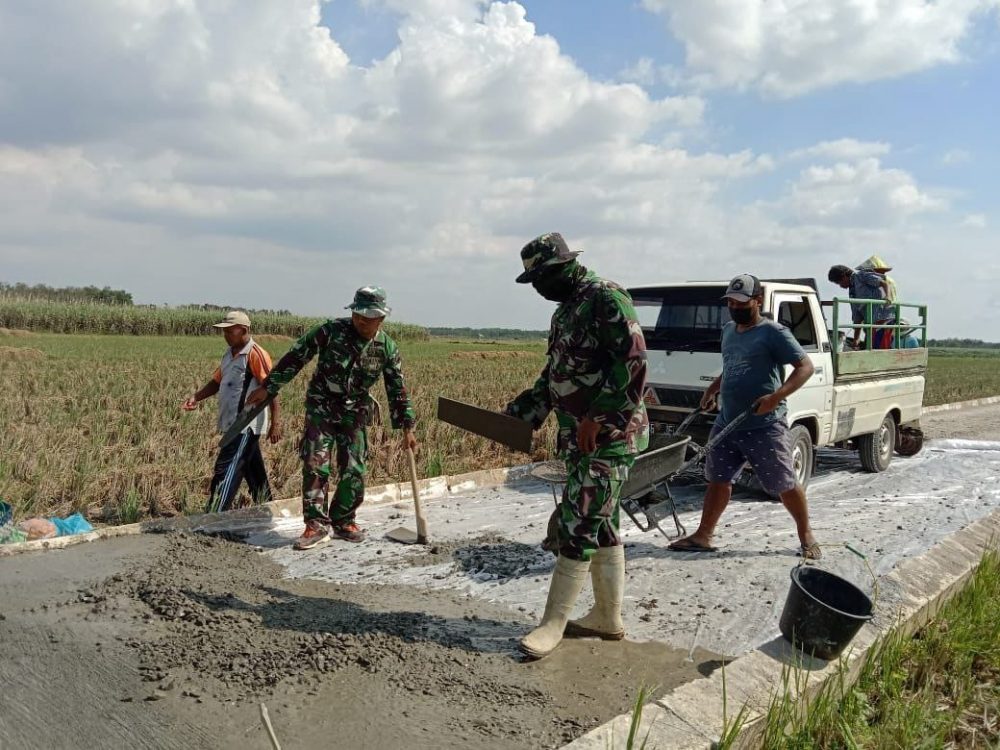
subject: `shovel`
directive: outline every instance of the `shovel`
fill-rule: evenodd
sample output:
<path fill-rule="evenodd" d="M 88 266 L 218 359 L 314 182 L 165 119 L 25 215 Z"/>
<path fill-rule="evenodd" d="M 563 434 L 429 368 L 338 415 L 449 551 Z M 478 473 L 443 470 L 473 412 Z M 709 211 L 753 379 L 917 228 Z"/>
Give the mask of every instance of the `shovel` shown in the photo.
<path fill-rule="evenodd" d="M 387 532 L 386 536 L 389 540 L 404 544 L 419 544 L 424 545 L 428 544 L 426 521 L 421 508 L 414 454 L 412 448 L 407 448 L 409 468 L 416 520 L 416 532 L 404 527 L 398 527 Z"/>

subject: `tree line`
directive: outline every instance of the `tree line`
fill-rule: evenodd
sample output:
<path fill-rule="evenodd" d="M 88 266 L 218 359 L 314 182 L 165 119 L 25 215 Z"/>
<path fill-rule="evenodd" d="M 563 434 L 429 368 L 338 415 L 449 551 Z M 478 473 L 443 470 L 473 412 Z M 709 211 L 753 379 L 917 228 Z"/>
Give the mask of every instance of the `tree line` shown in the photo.
<path fill-rule="evenodd" d="M 132 294 L 124 290 L 114 289 L 107 286 L 99 287 L 91 285 L 80 287 L 54 287 L 44 284 L 36 284 L 30 285 L 22 282 L 10 283 L 0 282 L 0 295 L 25 299 L 44 301 L 67 302 L 82 302 L 115 305 L 132 306 L 134 303 Z"/>
<path fill-rule="evenodd" d="M 929 339 L 927 343 L 929 347 L 952 348 L 981 349 L 1000 349 L 1000 343 L 996 342 L 987 342 L 979 339 L 957 338 L 946 338 L 942 339 Z"/>
<path fill-rule="evenodd" d="M 500 328 L 439 327 L 430 327 L 426 329 L 431 336 L 470 339 L 508 340 L 543 339 L 547 338 L 549 331 Z"/>

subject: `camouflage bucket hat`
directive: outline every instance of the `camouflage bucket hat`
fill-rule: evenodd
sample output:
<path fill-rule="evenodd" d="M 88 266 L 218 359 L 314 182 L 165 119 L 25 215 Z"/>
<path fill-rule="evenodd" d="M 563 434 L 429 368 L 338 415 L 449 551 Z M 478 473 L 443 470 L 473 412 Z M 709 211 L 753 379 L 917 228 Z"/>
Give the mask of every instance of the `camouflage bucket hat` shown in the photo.
<path fill-rule="evenodd" d="M 516 283 L 530 283 L 540 276 L 543 269 L 550 266 L 568 263 L 573 260 L 579 255 L 581 251 L 571 251 L 560 233 L 549 233 L 539 236 L 530 242 L 521 250 L 520 255 L 525 270 L 516 279 Z"/>
<path fill-rule="evenodd" d="M 353 302 L 346 307 L 353 312 L 367 318 L 378 318 L 387 317 L 392 309 L 386 304 L 386 293 L 383 288 L 376 286 L 365 286 L 356 291 Z"/>

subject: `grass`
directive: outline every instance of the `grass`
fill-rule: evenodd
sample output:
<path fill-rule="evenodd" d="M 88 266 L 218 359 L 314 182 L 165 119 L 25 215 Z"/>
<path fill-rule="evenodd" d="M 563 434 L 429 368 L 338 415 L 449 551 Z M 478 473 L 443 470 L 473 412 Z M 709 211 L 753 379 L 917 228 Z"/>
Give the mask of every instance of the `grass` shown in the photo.
<path fill-rule="evenodd" d="M 912 748 L 966 748 L 974 750 L 1000 747 L 1000 556 L 994 551 L 986 555 L 967 586 L 939 612 L 935 619 L 915 635 L 892 634 L 870 650 L 855 684 L 848 681 L 843 663 L 809 704 L 800 707 L 794 699 L 804 686 L 805 672 L 787 668 L 782 686 L 771 702 L 762 730 L 759 746 L 768 750 L 831 750 L 843 748 L 871 750 L 908 750 Z"/>
<path fill-rule="evenodd" d="M 220 336 L 123 336 L 35 333 L 0 330 L 0 425 L 0 497 L 12 503 L 18 516 L 83 512 L 94 521 L 116 522 L 202 510 L 216 450 L 214 401 L 192 414 L 181 412 L 180 403 L 209 379 L 225 347 Z M 411 340 L 400 341 L 406 375 L 418 416 L 418 470 L 421 476 L 438 476 L 550 458 L 555 433 L 551 418 L 536 440 L 532 456 L 515 453 L 434 419 L 439 394 L 496 410 L 533 381 L 543 364 L 543 341 L 509 341 Z M 987 358 L 933 357 L 929 366 L 926 405 L 1000 394 L 1000 370 Z M 279 444 L 264 448 L 275 494 L 286 497 L 299 493 L 300 462 L 297 453 L 305 387 L 311 373 L 308 369 L 283 391 L 285 435 Z M 404 457 L 396 448 L 397 434 L 380 425 L 371 431 L 370 483 L 406 480 Z M 257 337 L 276 359 L 293 341 L 284 335 L 261 335 Z M 384 405 L 386 400 L 380 386 L 375 391 Z"/>

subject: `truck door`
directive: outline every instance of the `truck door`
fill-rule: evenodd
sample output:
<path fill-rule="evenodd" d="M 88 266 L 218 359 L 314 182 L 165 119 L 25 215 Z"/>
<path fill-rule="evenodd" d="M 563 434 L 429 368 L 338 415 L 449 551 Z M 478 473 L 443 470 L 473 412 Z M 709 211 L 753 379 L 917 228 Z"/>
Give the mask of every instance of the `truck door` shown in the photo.
<path fill-rule="evenodd" d="M 824 351 L 820 344 L 826 338 L 821 336 L 819 326 L 824 324 L 822 320 L 817 320 L 810 296 L 799 293 L 775 292 L 773 300 L 774 319 L 789 329 L 813 362 L 815 373 L 805 385 L 788 399 L 789 419 L 791 423 L 803 417 L 816 417 L 819 430 L 819 443 L 823 444 L 828 441 L 829 420 L 828 416 L 831 409 L 833 376 L 830 354 Z M 792 370 L 788 366 L 786 376 Z"/>

